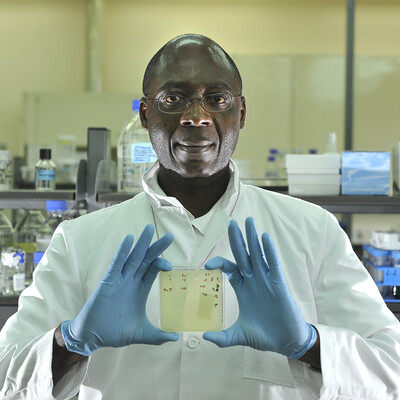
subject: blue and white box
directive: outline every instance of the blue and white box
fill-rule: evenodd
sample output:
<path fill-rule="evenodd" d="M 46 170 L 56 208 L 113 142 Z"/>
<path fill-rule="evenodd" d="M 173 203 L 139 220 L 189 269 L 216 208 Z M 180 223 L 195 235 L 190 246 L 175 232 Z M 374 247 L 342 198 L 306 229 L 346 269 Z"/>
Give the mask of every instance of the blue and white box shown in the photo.
<path fill-rule="evenodd" d="M 342 166 L 341 170 L 342 174 L 341 189 L 342 195 L 390 195 L 390 164 L 391 152 L 376 152 L 370 151 L 366 152 L 350 151 L 344 151 L 342 154 Z"/>
<path fill-rule="evenodd" d="M 400 195 L 400 143 L 394 143 L 392 147 L 392 174 L 393 190 L 393 194 L 396 195 Z"/>

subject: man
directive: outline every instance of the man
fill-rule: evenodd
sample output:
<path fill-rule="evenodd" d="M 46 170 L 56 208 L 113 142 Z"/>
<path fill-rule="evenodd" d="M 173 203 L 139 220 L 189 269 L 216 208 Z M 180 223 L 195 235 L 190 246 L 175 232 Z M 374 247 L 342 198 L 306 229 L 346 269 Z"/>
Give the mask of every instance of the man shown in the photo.
<path fill-rule="evenodd" d="M 351 249 L 351 244 L 332 215 L 318 207 L 286 196 L 240 184 L 236 167 L 230 160 L 246 116 L 246 104 L 242 91 L 240 75 L 230 57 L 214 42 L 204 36 L 184 35 L 171 40 L 154 56 L 145 73 L 140 112 L 143 127 L 148 130 L 159 161 L 147 173 L 144 180 L 144 192 L 125 202 L 62 224 L 55 234 L 43 261 L 35 272 L 33 285 L 21 295 L 19 312 L 9 320 L 0 337 L 2 398 L 40 399 L 69 398 L 79 390 L 79 399 L 307 399 L 395 399 L 400 397 L 400 324 L 386 307 L 375 285 Z M 223 330 L 215 332 L 164 332 L 158 326 L 161 292 L 158 272 L 180 267 L 198 271 L 204 265 L 208 271 L 223 270 Z M 257 230 L 263 232 L 260 245 Z"/>

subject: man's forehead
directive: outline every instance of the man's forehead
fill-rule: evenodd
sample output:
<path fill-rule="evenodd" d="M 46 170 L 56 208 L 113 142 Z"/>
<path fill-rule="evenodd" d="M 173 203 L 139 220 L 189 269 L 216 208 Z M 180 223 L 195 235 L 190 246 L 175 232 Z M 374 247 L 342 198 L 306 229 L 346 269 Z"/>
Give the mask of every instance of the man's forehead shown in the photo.
<path fill-rule="evenodd" d="M 218 64 L 230 70 L 231 66 L 222 49 L 214 42 L 207 38 L 185 37 L 178 40 L 169 42 L 160 58 L 160 68 L 174 62 L 185 60 L 188 62 L 193 61 L 199 62 L 200 61 L 205 61 L 214 64 Z"/>
<path fill-rule="evenodd" d="M 153 82 L 158 89 L 165 87 L 180 87 L 192 83 L 196 85 L 212 86 L 216 88 L 227 89 L 232 89 L 232 84 L 236 86 L 236 75 L 231 65 L 223 52 L 214 42 L 188 38 L 180 40 L 178 43 L 170 43 L 161 56 L 157 67 Z"/>

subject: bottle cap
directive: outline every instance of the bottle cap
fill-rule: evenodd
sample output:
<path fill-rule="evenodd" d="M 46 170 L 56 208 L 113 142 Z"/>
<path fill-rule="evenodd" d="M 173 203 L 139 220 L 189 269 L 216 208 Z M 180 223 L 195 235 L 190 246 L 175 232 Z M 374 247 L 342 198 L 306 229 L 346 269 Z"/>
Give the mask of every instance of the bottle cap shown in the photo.
<path fill-rule="evenodd" d="M 275 157 L 273 156 L 269 156 L 268 159 L 268 161 L 275 161 Z"/>
<path fill-rule="evenodd" d="M 134 111 L 138 111 L 140 106 L 140 100 L 133 100 L 132 105 L 132 110 Z"/>
<path fill-rule="evenodd" d="M 278 154 L 278 149 L 274 148 L 270 148 L 270 154 Z"/>
<path fill-rule="evenodd" d="M 67 209 L 67 201 L 65 200 L 47 200 L 46 203 L 46 211 L 66 211 Z"/>
<path fill-rule="evenodd" d="M 38 251 L 33 253 L 33 263 L 38 265 L 41 260 L 44 254 L 44 252 Z"/>
<path fill-rule="evenodd" d="M 51 158 L 51 149 L 40 149 L 40 159 L 45 159 L 50 160 Z"/>

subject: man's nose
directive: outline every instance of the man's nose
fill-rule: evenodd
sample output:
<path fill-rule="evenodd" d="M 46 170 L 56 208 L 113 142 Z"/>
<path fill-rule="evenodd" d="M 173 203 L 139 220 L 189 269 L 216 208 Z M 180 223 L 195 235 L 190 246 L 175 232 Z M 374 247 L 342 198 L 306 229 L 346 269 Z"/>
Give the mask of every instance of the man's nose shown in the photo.
<path fill-rule="evenodd" d="M 203 108 L 198 99 L 194 99 L 186 110 L 181 114 L 180 122 L 182 126 L 208 126 L 212 125 L 213 121 L 209 113 Z"/>

